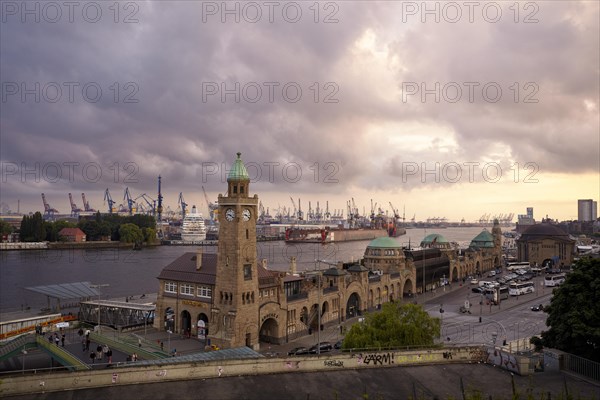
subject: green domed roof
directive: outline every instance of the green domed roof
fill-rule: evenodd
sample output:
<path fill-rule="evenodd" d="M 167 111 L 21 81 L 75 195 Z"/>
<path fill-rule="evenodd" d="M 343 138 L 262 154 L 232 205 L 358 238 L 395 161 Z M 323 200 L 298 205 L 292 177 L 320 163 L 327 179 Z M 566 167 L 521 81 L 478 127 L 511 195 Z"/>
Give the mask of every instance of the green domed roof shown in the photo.
<path fill-rule="evenodd" d="M 239 151 L 237 154 L 237 158 L 234 163 L 231 170 L 229 172 L 227 180 L 228 182 L 230 181 L 249 180 L 249 176 L 246 168 L 243 163 L 241 159 L 241 154 Z"/>
<path fill-rule="evenodd" d="M 442 235 L 440 234 L 434 233 L 429 235 L 428 235 L 422 240 L 421 245 L 421 246 L 428 245 L 435 243 L 449 243 L 447 239 Z"/>
<path fill-rule="evenodd" d="M 485 248 L 493 248 L 494 246 L 494 238 L 492 234 L 486 230 L 483 230 L 483 231 L 474 238 L 473 238 L 471 242 L 470 247 Z"/>
<path fill-rule="evenodd" d="M 382 248 L 401 248 L 401 246 L 397 241 L 392 238 L 388 237 L 380 237 L 371 241 L 367 247 Z"/>

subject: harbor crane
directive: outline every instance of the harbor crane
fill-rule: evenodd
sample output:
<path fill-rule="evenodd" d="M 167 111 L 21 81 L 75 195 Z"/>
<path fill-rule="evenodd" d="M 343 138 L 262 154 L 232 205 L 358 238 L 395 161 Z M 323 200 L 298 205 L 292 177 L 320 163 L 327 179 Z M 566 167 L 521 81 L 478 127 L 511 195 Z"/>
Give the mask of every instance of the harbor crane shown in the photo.
<path fill-rule="evenodd" d="M 156 212 L 157 222 L 161 222 L 163 209 L 162 202 L 163 198 L 161 190 L 161 177 L 159 174 L 158 179 L 158 192 Z"/>
<path fill-rule="evenodd" d="M 188 204 L 186 203 L 185 203 L 182 192 L 180 192 L 178 200 L 178 204 L 181 208 L 181 211 L 182 219 L 185 218 L 186 214 L 186 208 Z"/>
<path fill-rule="evenodd" d="M 156 200 L 153 199 L 145 193 L 143 193 L 143 194 L 134 199 L 134 203 L 138 204 L 137 203 L 137 199 L 141 198 L 146 202 L 149 207 L 149 210 L 145 210 L 147 214 L 149 214 L 153 216 L 155 216 L 156 212 Z"/>
<path fill-rule="evenodd" d="M 45 195 L 43 192 L 41 195 L 43 201 L 44 209 L 44 218 L 53 218 L 55 213 L 58 213 L 58 209 L 52 208 L 46 200 Z"/>
<path fill-rule="evenodd" d="M 205 201 L 207 205 L 209 213 L 210 219 L 210 224 L 213 226 L 216 220 L 216 215 L 218 211 L 218 207 L 219 206 L 214 203 L 210 202 L 206 192 L 204 186 L 202 186 L 202 190 L 204 195 Z"/>
<path fill-rule="evenodd" d="M 108 213 L 111 214 L 115 211 L 114 205 L 115 203 L 115 201 L 113 201 L 108 188 L 107 188 L 105 192 L 104 199 L 105 202 L 108 202 Z"/>
<path fill-rule="evenodd" d="M 129 215 L 133 215 L 134 209 L 134 205 L 135 201 L 132 198 L 128 189 L 128 187 L 126 187 L 123 198 L 123 200 L 127 200 L 127 207 L 129 214 Z"/>
<path fill-rule="evenodd" d="M 82 198 L 84 209 L 87 212 L 96 212 L 96 210 L 90 207 L 89 203 L 90 202 L 86 200 L 85 193 L 81 193 L 82 197 Z"/>
<path fill-rule="evenodd" d="M 78 208 L 73 199 L 73 197 L 71 193 L 68 193 L 71 209 L 71 216 L 73 217 L 77 217 L 79 213 L 83 211 L 81 208 Z"/>

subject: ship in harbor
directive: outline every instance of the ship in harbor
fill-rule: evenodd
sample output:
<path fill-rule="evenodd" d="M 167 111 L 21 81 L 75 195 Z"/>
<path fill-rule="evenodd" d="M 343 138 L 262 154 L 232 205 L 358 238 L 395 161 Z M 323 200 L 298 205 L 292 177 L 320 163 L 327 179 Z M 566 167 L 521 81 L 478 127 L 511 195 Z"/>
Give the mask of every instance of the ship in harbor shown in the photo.
<path fill-rule="evenodd" d="M 190 213 L 186 215 L 182 222 L 181 235 L 181 240 L 185 243 L 190 243 L 204 241 L 206 237 L 207 232 L 204 220 L 202 214 L 197 211 L 196 206 L 193 206 Z"/>
<path fill-rule="evenodd" d="M 348 228 L 341 225 L 332 227 L 330 226 L 298 225 L 287 228 L 285 232 L 285 242 L 290 243 L 326 243 L 367 240 L 372 240 L 381 237 L 396 237 L 406 234 L 405 228 L 390 223 L 389 226 L 371 228 L 367 227 L 352 228 Z"/>

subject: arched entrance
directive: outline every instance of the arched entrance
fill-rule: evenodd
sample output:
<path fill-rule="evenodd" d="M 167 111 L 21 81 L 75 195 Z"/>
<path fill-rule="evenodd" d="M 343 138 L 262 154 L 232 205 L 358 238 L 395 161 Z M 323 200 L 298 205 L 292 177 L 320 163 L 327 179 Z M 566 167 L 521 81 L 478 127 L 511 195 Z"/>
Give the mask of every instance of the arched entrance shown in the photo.
<path fill-rule="evenodd" d="M 261 326 L 259 334 L 259 341 L 266 343 L 278 343 L 278 326 L 277 321 L 273 318 L 267 318 Z"/>
<path fill-rule="evenodd" d="M 190 335 L 191 333 L 191 317 L 190 313 L 186 310 L 181 311 L 181 333 L 186 335 Z"/>
<path fill-rule="evenodd" d="M 411 280 L 412 279 L 408 279 L 404 282 L 403 291 L 403 297 L 405 298 L 409 298 L 413 297 L 414 294 L 412 290 L 413 284 Z"/>
<path fill-rule="evenodd" d="M 451 273 L 451 277 L 452 277 L 451 281 L 456 282 L 458 281 L 460 277 L 459 276 L 458 270 L 456 266 L 454 266 Z"/>
<path fill-rule="evenodd" d="M 198 332 L 197 330 L 198 338 L 200 339 L 204 339 L 209 333 L 209 320 L 207 315 L 203 313 L 199 313 L 197 319 L 197 324 Z"/>
<path fill-rule="evenodd" d="M 164 327 L 166 331 L 169 331 L 174 332 L 174 326 L 175 320 L 174 315 L 175 315 L 174 311 L 171 307 L 167 307 L 165 311 L 164 322 Z"/>
<path fill-rule="evenodd" d="M 358 294 L 356 293 L 352 293 L 349 297 L 347 302 L 346 309 L 346 318 L 351 318 L 360 315 L 360 298 Z"/>
<path fill-rule="evenodd" d="M 555 264 L 553 260 L 549 258 L 547 259 L 545 259 L 542 263 L 542 269 L 545 269 L 550 270 L 554 268 Z"/>

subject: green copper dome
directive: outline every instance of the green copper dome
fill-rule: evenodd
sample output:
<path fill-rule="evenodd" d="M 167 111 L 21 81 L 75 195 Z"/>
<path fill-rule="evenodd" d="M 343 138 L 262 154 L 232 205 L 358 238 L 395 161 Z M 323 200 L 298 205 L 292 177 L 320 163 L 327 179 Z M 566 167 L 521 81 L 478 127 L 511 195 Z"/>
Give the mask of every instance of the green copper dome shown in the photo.
<path fill-rule="evenodd" d="M 368 247 L 379 248 L 401 248 L 401 246 L 397 241 L 392 238 L 388 237 L 380 237 L 373 240 L 369 243 Z"/>
<path fill-rule="evenodd" d="M 447 244 L 448 240 L 442 235 L 440 234 L 434 233 L 428 235 L 422 240 L 421 245 L 421 246 L 430 245 L 436 243 L 443 244 Z"/>
<path fill-rule="evenodd" d="M 494 238 L 492 234 L 486 230 L 484 230 L 474 238 L 473 238 L 471 242 L 470 247 L 483 248 L 493 248 L 494 246 Z"/>
<path fill-rule="evenodd" d="M 237 154 L 237 158 L 234 163 L 231 170 L 229 172 L 227 180 L 228 182 L 232 181 L 249 180 L 249 176 L 247 171 L 241 159 L 241 154 L 239 151 Z"/>

